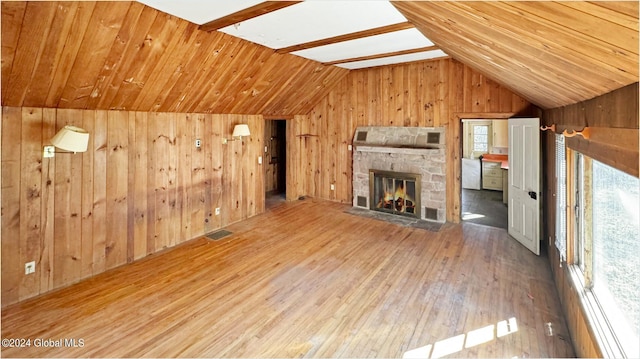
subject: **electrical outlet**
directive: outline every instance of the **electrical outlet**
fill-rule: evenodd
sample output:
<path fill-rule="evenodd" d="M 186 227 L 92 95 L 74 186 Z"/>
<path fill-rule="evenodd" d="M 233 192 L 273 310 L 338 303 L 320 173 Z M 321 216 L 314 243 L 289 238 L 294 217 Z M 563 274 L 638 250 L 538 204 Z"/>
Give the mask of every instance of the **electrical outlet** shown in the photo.
<path fill-rule="evenodd" d="M 200 148 L 201 146 L 201 141 L 200 139 L 196 139 L 195 142 L 195 146 L 196 148 Z"/>
<path fill-rule="evenodd" d="M 335 184 L 331 184 L 330 187 L 331 191 L 334 191 L 335 189 Z"/>
<path fill-rule="evenodd" d="M 262 156 L 259 156 L 258 159 L 258 164 L 262 164 Z"/>
<path fill-rule="evenodd" d="M 217 208 L 215 208 L 215 215 L 220 215 L 221 211 L 219 207 Z"/>
<path fill-rule="evenodd" d="M 25 263 L 25 273 L 26 275 L 30 274 L 35 273 L 35 270 L 36 266 L 35 261 L 33 261 Z"/>
<path fill-rule="evenodd" d="M 353 148 L 351 144 L 349 144 L 348 147 L 348 151 L 352 151 Z"/>

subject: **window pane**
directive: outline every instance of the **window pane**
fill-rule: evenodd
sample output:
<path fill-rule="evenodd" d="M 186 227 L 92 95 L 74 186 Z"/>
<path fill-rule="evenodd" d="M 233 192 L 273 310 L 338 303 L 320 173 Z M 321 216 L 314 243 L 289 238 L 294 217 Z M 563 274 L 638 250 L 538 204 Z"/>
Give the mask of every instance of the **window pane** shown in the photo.
<path fill-rule="evenodd" d="M 593 250 L 594 266 L 593 273 L 594 293 L 629 357 L 638 357 L 638 348 L 640 328 L 640 262 L 638 254 L 640 253 L 640 181 L 634 177 L 593 160 Z"/>
<path fill-rule="evenodd" d="M 474 142 L 474 151 L 480 151 L 487 152 L 488 150 L 488 145 L 485 143 Z"/>
<path fill-rule="evenodd" d="M 484 135 L 488 135 L 488 126 L 482 125 L 477 125 L 473 126 L 474 131 L 474 135 L 478 135 L 482 134 Z"/>
<path fill-rule="evenodd" d="M 474 135 L 474 143 L 487 143 L 487 136 L 485 135 Z"/>

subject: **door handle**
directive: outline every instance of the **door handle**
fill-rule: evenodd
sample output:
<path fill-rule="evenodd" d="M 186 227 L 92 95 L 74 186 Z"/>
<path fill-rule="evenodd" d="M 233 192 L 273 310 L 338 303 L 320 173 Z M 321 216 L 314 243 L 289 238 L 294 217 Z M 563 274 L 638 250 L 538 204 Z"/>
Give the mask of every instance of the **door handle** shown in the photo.
<path fill-rule="evenodd" d="M 529 191 L 528 194 L 533 200 L 537 200 L 537 193 L 533 191 Z"/>

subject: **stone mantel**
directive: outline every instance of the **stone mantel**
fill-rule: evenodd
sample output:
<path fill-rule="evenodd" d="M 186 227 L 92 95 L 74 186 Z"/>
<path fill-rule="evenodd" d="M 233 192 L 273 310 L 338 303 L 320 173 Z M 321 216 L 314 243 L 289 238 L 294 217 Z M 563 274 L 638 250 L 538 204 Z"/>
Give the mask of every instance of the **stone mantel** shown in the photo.
<path fill-rule="evenodd" d="M 367 152 L 380 153 L 399 154 L 416 155 L 426 155 L 443 153 L 444 150 L 437 148 L 426 148 L 406 147 L 384 146 L 365 146 L 361 145 L 355 147 L 355 151 Z"/>

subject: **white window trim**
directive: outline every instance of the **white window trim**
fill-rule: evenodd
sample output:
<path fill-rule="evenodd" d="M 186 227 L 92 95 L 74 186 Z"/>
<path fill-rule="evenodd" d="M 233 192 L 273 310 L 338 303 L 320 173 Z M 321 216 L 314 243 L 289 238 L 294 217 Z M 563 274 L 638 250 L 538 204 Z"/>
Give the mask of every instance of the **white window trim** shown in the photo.
<path fill-rule="evenodd" d="M 592 290 L 585 287 L 585 280 L 581 269 L 576 264 L 568 266 L 571 279 L 578 294 L 580 306 L 585 316 L 587 323 L 587 327 L 591 335 L 594 339 L 604 358 L 621 358 L 625 357 L 622 349 L 613 331 L 613 330 Z"/>
<path fill-rule="evenodd" d="M 575 155 L 574 161 L 581 156 L 583 160 L 582 173 L 578 173 L 575 162 L 569 165 L 576 167 L 575 176 L 581 176 L 585 182 L 582 196 L 584 201 L 579 205 L 584 209 L 582 221 L 585 228 L 585 247 L 590 247 L 585 250 L 583 258 L 586 263 L 584 273 L 573 257 L 572 262 L 568 267 L 571 280 L 579 298 L 579 303 L 585 318 L 589 332 L 594 339 L 604 358 L 623 358 L 628 357 L 613 328 L 612 324 L 605 314 L 601 303 L 591 287 L 593 278 L 591 272 L 593 268 L 591 228 L 593 220 L 591 214 L 591 201 L 584 197 L 591 197 L 591 185 L 586 183 L 591 177 L 592 163 L 593 159 L 585 155 Z M 576 241 L 579 240 L 576 232 L 571 239 L 571 245 L 575 254 Z M 573 195 L 571 206 L 575 207 L 577 199 Z M 568 181 L 575 181 L 575 178 L 567 178 Z M 581 226 L 576 222 L 576 229 Z"/>

